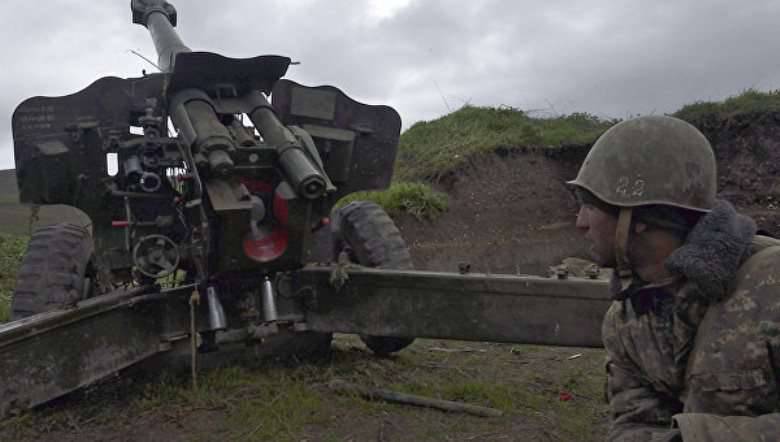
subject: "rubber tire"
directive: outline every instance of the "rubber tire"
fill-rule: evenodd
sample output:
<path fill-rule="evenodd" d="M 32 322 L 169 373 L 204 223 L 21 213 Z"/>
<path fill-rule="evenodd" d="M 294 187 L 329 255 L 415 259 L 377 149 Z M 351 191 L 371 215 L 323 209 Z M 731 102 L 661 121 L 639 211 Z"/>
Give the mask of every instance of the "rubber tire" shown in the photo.
<path fill-rule="evenodd" d="M 350 258 L 353 262 L 368 267 L 394 269 L 413 269 L 412 259 L 407 246 L 394 222 L 380 206 L 372 202 L 366 201 L 356 201 L 350 203 L 337 211 L 335 218 L 337 235 L 335 257 L 348 246 Z M 377 355 L 384 356 L 397 352 L 407 347 L 413 342 L 415 338 L 405 338 L 361 335 L 360 337 L 364 344 Z"/>
<path fill-rule="evenodd" d="M 61 223 L 38 228 L 32 233 L 28 246 L 17 275 L 16 285 L 11 304 L 11 318 L 14 320 L 40 313 L 70 306 L 84 298 L 85 287 L 88 283 L 86 275 L 95 248 L 89 230 L 75 224 Z"/>

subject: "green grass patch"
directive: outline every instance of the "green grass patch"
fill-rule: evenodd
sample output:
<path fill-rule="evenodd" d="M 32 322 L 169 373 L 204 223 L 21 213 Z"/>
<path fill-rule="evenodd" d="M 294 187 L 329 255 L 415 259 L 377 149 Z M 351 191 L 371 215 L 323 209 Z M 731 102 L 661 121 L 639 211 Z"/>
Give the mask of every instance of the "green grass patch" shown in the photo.
<path fill-rule="evenodd" d="M 449 400 L 496 408 L 505 411 L 510 411 L 513 409 L 514 401 L 510 392 L 507 388 L 494 384 L 482 382 L 466 382 L 462 383 L 457 383 L 444 386 L 443 395 Z"/>
<path fill-rule="evenodd" d="M 432 220 L 436 218 L 443 212 L 447 210 L 448 204 L 448 198 L 446 194 L 436 191 L 428 184 L 416 182 L 394 182 L 387 190 L 379 191 L 356 192 L 347 196 L 338 202 L 337 206 L 340 207 L 353 201 L 362 200 L 372 201 L 383 207 L 392 218 L 402 213 L 409 213 L 419 220 L 426 219 Z"/>
<path fill-rule="evenodd" d="M 534 118 L 519 110 L 508 107 L 480 107 L 467 106 L 433 121 L 416 123 L 401 136 L 395 175 L 400 181 L 411 181 L 423 179 L 434 179 L 465 164 L 473 155 L 493 151 L 500 147 L 535 146 L 554 148 L 562 145 L 592 143 L 599 135 L 617 121 L 604 120 L 586 113 L 579 113 L 553 118 Z"/>
<path fill-rule="evenodd" d="M 493 440 L 510 440 L 503 435 L 515 435 L 519 424 L 533 441 L 544 427 L 545 440 L 595 441 L 604 439 L 606 410 L 602 397 L 604 377 L 602 351 L 582 350 L 583 356 L 575 360 L 567 360 L 572 350 L 533 346 L 534 352 L 515 353 L 511 345 L 452 342 L 450 348 L 471 348 L 484 351 L 446 353 L 430 350 L 445 345 L 442 341 L 420 340 L 394 358 L 371 358 L 355 336 L 336 335 L 332 357 L 314 364 L 296 364 L 268 361 L 248 366 L 209 370 L 199 375 L 199 390 L 192 390 L 187 372 L 148 375 L 151 379 L 116 378 L 117 385 L 108 383 L 61 404 L 0 423 L 0 432 L 10 440 L 38 440 L 42 433 L 69 433 L 80 427 L 85 439 L 106 434 L 109 428 L 119 432 L 137 425 L 161 426 L 159 432 L 176 431 L 175 438 L 184 440 L 289 441 L 312 440 L 377 440 L 384 427 L 389 440 Z M 503 417 L 484 419 L 460 413 L 450 413 L 336 393 L 328 386 L 332 380 L 341 380 L 360 385 L 496 408 L 505 412 Z M 572 399 L 564 402 L 558 397 L 562 391 L 570 392 Z"/>
<path fill-rule="evenodd" d="M 187 376 L 172 377 L 157 383 L 147 385 L 141 398 L 135 400 L 134 407 L 142 414 L 165 410 L 210 410 L 222 412 L 226 419 L 213 429 L 227 436 L 229 440 L 265 440 L 288 441 L 299 440 L 302 428 L 308 424 L 314 424 L 325 419 L 326 409 L 322 391 L 310 387 L 308 380 L 314 374 L 311 366 L 304 365 L 296 367 L 270 366 L 261 370 L 238 367 L 232 367 L 214 370 L 199 376 L 199 386 L 197 390 L 192 389 Z"/>
<path fill-rule="evenodd" d="M 10 318 L 10 303 L 16 280 L 16 274 L 20 263 L 27 246 L 28 237 L 0 234 L 0 322 L 7 322 Z"/>
<path fill-rule="evenodd" d="M 498 148 L 526 147 L 551 148 L 572 144 L 590 144 L 604 131 L 619 120 L 603 119 L 587 113 L 576 113 L 553 118 L 535 118 L 520 110 L 509 107 L 483 107 L 465 106 L 458 110 L 435 120 L 418 122 L 403 133 L 400 140 L 398 156 L 395 167 L 395 178 L 400 181 L 436 180 L 440 177 L 463 166 L 477 155 L 494 151 Z M 672 115 L 690 122 L 704 130 L 739 115 L 769 114 L 780 112 L 780 90 L 762 91 L 747 89 L 741 93 L 718 102 L 702 101 L 684 106 Z"/>
<path fill-rule="evenodd" d="M 604 377 L 602 371 L 589 368 L 554 369 L 552 373 L 538 374 L 512 379 L 488 379 L 470 380 L 463 376 L 455 376 L 451 379 L 433 379 L 423 376 L 409 382 L 392 384 L 391 388 L 396 391 L 500 409 L 508 415 L 523 416 L 528 419 L 535 419 L 541 416 L 552 421 L 563 440 L 586 440 L 582 435 L 590 435 L 598 433 L 606 411 L 601 401 Z M 572 396 L 570 401 L 564 401 L 558 396 L 564 392 Z"/>
<path fill-rule="evenodd" d="M 721 121 L 742 114 L 774 113 L 780 111 L 780 90 L 776 90 L 764 92 L 753 89 L 748 89 L 739 94 L 718 102 L 706 101 L 701 101 L 684 106 L 672 115 L 698 126 L 704 123 Z"/>

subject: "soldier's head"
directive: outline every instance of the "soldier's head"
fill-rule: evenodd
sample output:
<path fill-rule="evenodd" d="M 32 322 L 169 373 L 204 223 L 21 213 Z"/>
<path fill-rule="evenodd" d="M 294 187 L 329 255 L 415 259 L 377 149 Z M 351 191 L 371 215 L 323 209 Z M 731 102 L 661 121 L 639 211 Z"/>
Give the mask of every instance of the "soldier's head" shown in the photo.
<path fill-rule="evenodd" d="M 633 237 L 654 231 L 662 231 L 682 240 L 702 215 L 714 207 L 716 194 L 716 163 L 710 143 L 695 127 L 679 119 L 666 116 L 646 116 L 622 122 L 607 130 L 596 142 L 587 156 L 576 178 L 568 183 L 574 186 L 580 204 L 577 225 L 592 243 L 592 256 L 599 265 L 630 269 L 629 236 Z"/>

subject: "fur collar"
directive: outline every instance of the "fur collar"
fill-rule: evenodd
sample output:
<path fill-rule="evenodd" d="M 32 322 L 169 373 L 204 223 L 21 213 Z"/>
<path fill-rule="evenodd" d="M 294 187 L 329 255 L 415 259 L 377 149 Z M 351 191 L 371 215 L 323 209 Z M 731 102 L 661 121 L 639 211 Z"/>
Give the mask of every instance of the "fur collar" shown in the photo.
<path fill-rule="evenodd" d="M 705 304 L 711 304 L 727 297 L 729 287 L 740 266 L 750 255 L 751 243 L 756 231 L 756 224 L 751 218 L 737 213 L 732 204 L 720 199 L 714 209 L 702 217 L 687 237 L 685 243 L 668 257 L 665 264 L 672 273 L 683 276 L 691 283 L 697 286 L 698 295 Z"/>

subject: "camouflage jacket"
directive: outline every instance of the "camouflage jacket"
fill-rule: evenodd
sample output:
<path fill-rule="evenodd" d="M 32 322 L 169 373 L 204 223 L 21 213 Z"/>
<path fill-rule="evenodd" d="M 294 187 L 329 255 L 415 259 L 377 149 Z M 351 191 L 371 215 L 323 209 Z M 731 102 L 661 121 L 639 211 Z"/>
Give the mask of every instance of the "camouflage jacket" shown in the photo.
<path fill-rule="evenodd" d="M 728 203 L 720 203 L 717 208 L 701 219 L 682 246 L 664 262 L 674 277 L 656 284 L 635 283 L 624 290 L 614 289 L 615 299 L 605 318 L 602 332 L 607 355 L 607 392 L 612 420 L 608 441 L 780 441 L 780 394 L 777 383 L 780 376 L 780 241 L 755 235 L 755 224 L 748 218 L 737 214 Z"/>

